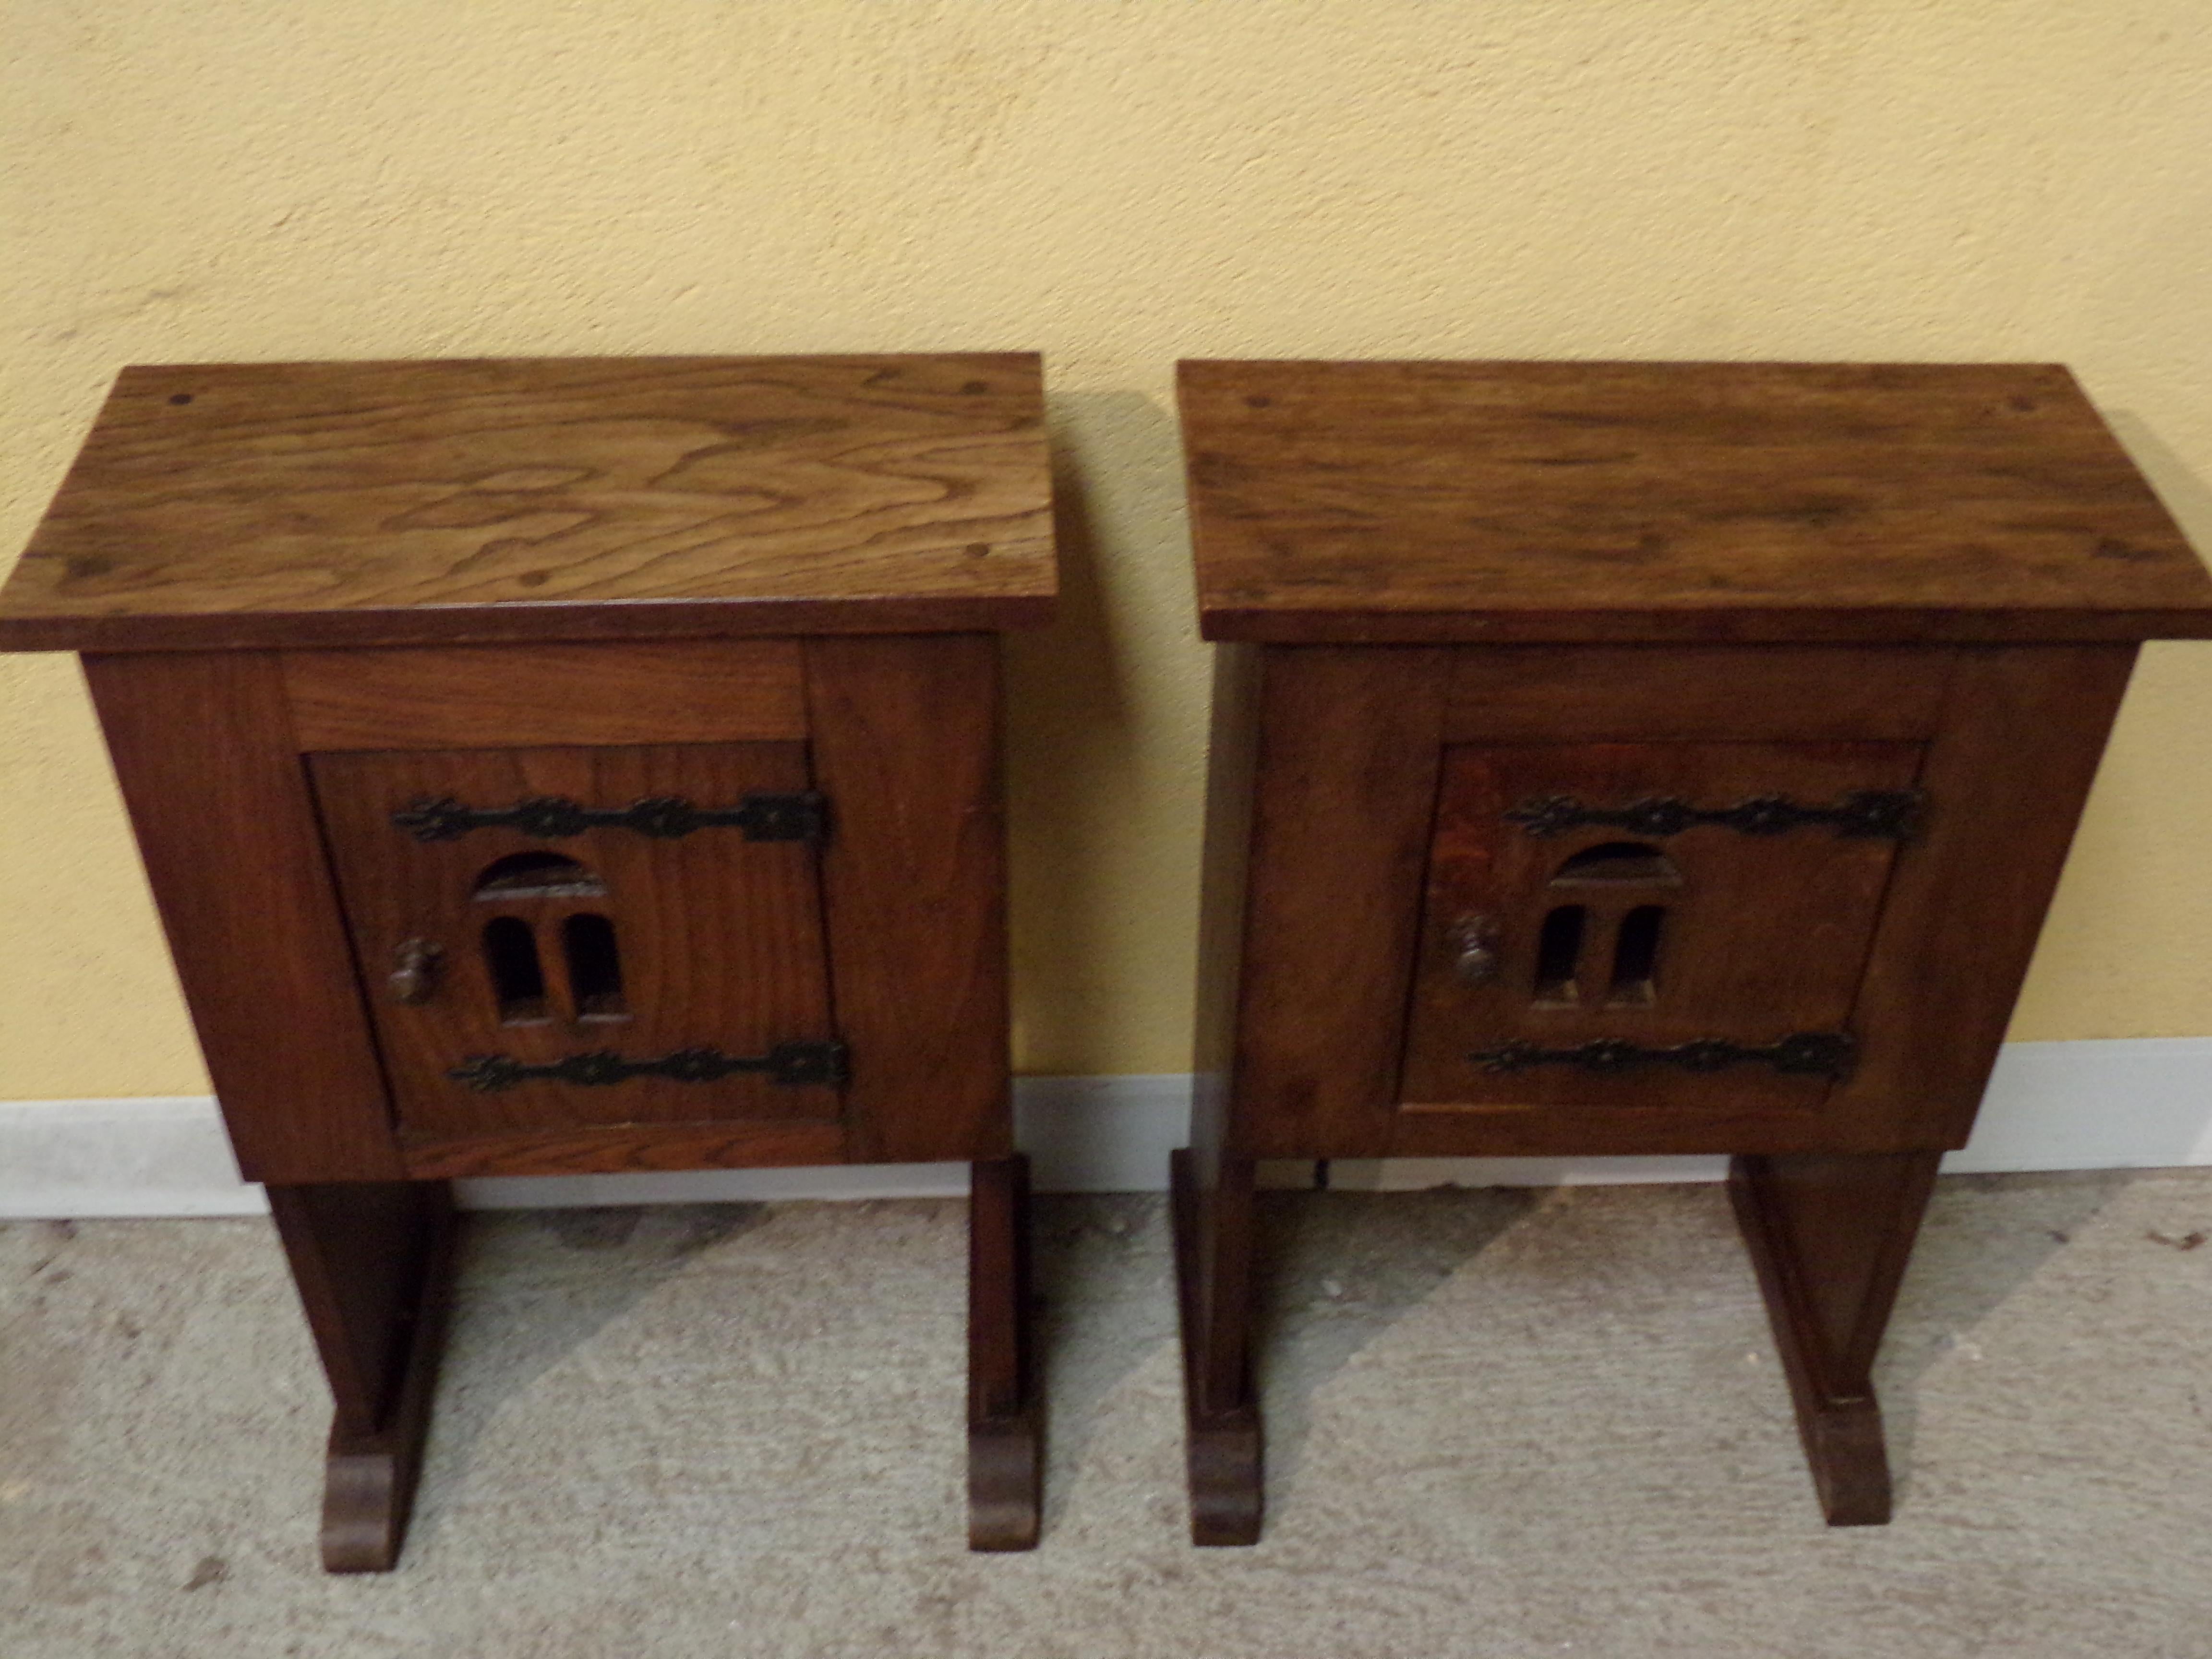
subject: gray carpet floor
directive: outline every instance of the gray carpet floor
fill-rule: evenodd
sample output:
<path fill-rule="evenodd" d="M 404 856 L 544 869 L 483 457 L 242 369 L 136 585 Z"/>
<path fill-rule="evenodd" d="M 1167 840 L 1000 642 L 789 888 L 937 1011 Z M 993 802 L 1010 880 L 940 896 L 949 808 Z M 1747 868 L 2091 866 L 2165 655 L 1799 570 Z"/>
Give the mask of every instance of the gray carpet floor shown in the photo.
<path fill-rule="evenodd" d="M 1046 1199 L 1038 1207 L 1053 1424 L 1046 1536 L 1032 1554 L 976 1558 L 962 1548 L 963 1206 L 932 1201 L 555 1212 L 471 1217 L 452 1346 L 416 1516 L 402 1570 L 381 1578 L 324 1577 L 312 1541 L 327 1402 L 267 1224 L 242 1221 L 13 1223 L 0 1238 L 0 1656 L 50 1656 L 906 1655 L 1355 1656 L 2111 1656 L 2149 1659 L 2212 1656 L 2212 1170 L 1948 1179 L 1936 1197 L 1879 1371 L 1901 1492 L 1891 1527 L 1831 1532 L 1816 1510 L 1760 1305 L 1721 1191 L 1712 1186 L 1271 1195 L 1270 1523 L 1255 1549 L 1196 1552 L 1186 1541 L 1168 1240 L 1157 1198 Z"/>

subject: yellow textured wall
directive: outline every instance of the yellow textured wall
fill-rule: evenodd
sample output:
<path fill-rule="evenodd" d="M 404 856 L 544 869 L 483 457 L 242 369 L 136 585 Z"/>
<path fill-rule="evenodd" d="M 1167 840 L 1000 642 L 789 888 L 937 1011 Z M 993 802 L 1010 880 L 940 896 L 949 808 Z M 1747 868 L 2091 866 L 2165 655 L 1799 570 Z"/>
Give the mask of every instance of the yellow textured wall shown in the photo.
<path fill-rule="evenodd" d="M 2203 547 L 2212 540 L 2212 8 L 2182 0 L 1505 0 L 1415 5 L 1381 0 L 640 0 L 554 6 L 539 0 L 0 0 L 0 549 L 21 544 L 118 365 L 135 361 L 450 355 L 1042 349 L 1073 536 L 1065 623 L 1012 655 L 1019 1061 L 1030 1072 L 1175 1071 L 1186 1066 L 1206 667 L 1192 631 L 1169 373 L 1178 355 L 2052 358 L 2072 363 Z M 52 658 L 0 662 L 0 1097 L 192 1091 L 205 1087 L 73 665 Z M 2212 1033 L 2212 647 L 2148 652 L 2032 979 L 2014 1035 L 2042 1038 Z"/>

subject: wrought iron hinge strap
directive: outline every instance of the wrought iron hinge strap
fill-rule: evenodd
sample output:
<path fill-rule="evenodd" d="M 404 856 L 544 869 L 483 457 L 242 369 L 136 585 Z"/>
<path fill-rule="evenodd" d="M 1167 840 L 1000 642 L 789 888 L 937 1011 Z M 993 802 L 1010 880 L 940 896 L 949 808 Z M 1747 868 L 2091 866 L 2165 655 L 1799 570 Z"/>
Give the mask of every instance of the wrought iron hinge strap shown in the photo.
<path fill-rule="evenodd" d="M 659 1077 L 682 1082 L 713 1082 L 741 1073 L 764 1074 L 772 1083 L 787 1086 L 842 1086 L 848 1079 L 848 1051 L 841 1041 L 779 1042 L 761 1056 L 730 1056 L 711 1048 L 689 1048 L 650 1060 L 629 1060 L 606 1050 L 571 1054 L 550 1064 L 532 1064 L 499 1054 L 476 1055 L 447 1072 L 448 1079 L 478 1092 L 497 1092 L 532 1082 L 552 1082 L 583 1086 L 610 1086 L 642 1077 Z"/>
<path fill-rule="evenodd" d="M 1766 1045 L 1743 1045 L 1719 1039 L 1701 1039 L 1668 1047 L 1647 1047 L 1617 1039 L 1601 1039 L 1569 1048 L 1547 1048 L 1534 1042 L 1516 1042 L 1470 1054 L 1469 1060 L 1492 1073 L 1510 1073 L 1542 1066 L 1569 1066 L 1600 1073 L 1614 1073 L 1647 1066 L 1668 1066 L 1694 1073 L 1710 1073 L 1747 1064 L 1765 1065 L 1783 1074 L 1821 1077 L 1841 1082 L 1850 1076 L 1856 1057 L 1856 1040 L 1848 1033 L 1798 1032 Z"/>
<path fill-rule="evenodd" d="M 678 838 L 708 828 L 738 828 L 749 842 L 821 842 L 826 838 L 829 822 L 828 799 L 817 792 L 788 793 L 748 793 L 732 807 L 701 807 L 680 796 L 644 798 L 620 809 L 588 807 L 564 797 L 534 797 L 505 807 L 471 807 L 451 797 L 416 800 L 392 816 L 394 825 L 425 843 L 456 839 L 480 828 L 509 828 L 538 839 L 567 838 L 600 828 L 624 829 L 656 839 Z"/>
<path fill-rule="evenodd" d="M 1650 797 L 1619 808 L 1593 807 L 1570 795 L 1528 799 L 1503 815 L 1533 837 L 1551 837 L 1579 827 L 1610 827 L 1649 838 L 1667 838 L 1698 826 L 1720 826 L 1755 836 L 1780 836 L 1803 827 L 1827 826 L 1839 837 L 1904 840 L 1915 833 L 1927 799 L 1923 791 L 1909 790 L 1853 790 L 1832 805 L 1804 805 L 1783 795 L 1759 795 L 1726 807 L 1705 808 L 1675 797 Z"/>

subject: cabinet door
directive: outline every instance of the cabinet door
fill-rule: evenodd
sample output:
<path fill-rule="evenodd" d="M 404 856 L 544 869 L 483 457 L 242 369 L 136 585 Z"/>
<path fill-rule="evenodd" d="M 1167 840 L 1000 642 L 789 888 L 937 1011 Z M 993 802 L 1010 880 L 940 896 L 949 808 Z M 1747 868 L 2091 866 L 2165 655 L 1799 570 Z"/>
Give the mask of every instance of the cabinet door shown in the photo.
<path fill-rule="evenodd" d="M 1410 1106 L 1496 1111 L 1606 1105 L 1740 1115 L 1816 1109 L 1852 1064 L 1850 1014 L 1900 836 L 1908 829 L 1921 746 L 1914 744 L 1828 742 L 1456 746 L 1445 751 L 1400 1098 Z"/>
<path fill-rule="evenodd" d="M 470 823 L 531 801 L 620 813 L 641 802 L 680 801 L 719 817 L 755 795 L 804 793 L 810 787 L 806 745 L 795 741 L 706 744 L 314 754 L 307 763 L 404 1139 L 632 1124 L 836 1119 L 841 1109 L 815 846 L 805 839 L 755 839 L 763 823 L 709 823 L 684 832 L 666 816 L 580 828 L 544 815 L 521 823 Z M 422 815 L 432 802 L 449 809 L 436 824 Z"/>

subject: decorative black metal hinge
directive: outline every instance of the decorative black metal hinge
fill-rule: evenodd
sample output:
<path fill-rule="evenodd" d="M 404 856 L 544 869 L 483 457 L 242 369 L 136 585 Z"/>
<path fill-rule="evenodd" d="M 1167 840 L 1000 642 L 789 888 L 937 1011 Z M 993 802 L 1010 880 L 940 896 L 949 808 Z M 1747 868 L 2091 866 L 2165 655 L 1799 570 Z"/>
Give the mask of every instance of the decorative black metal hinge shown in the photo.
<path fill-rule="evenodd" d="M 1856 1040 L 1848 1033 L 1798 1032 L 1766 1045 L 1743 1045 L 1720 1039 L 1700 1039 L 1670 1047 L 1645 1047 L 1619 1039 L 1601 1039 L 1568 1048 L 1547 1048 L 1534 1042 L 1516 1042 L 1470 1054 L 1468 1059 L 1492 1073 L 1510 1073 L 1547 1066 L 1570 1066 L 1601 1073 L 1616 1073 L 1644 1066 L 1665 1066 L 1695 1073 L 1710 1073 L 1747 1064 L 1764 1064 L 1784 1074 L 1822 1077 L 1840 1082 L 1849 1078 L 1856 1059 Z"/>
<path fill-rule="evenodd" d="M 774 1084 L 788 1086 L 842 1086 L 848 1079 L 848 1050 L 841 1041 L 778 1042 L 763 1056 L 729 1056 L 712 1048 L 686 1048 L 652 1060 L 633 1060 L 605 1050 L 572 1054 L 549 1064 L 529 1064 L 503 1054 L 476 1055 L 447 1072 L 447 1078 L 477 1092 L 497 1092 L 532 1082 L 545 1081 L 585 1086 L 611 1086 L 636 1078 L 655 1076 L 683 1082 L 713 1082 L 739 1073 L 763 1073 Z"/>
<path fill-rule="evenodd" d="M 540 839 L 568 838 L 599 828 L 626 829 L 653 838 L 678 838 L 707 828 L 737 827 L 749 842 L 821 842 L 826 838 L 829 822 L 828 799 L 817 792 L 789 793 L 746 793 L 734 807 L 700 807 L 680 797 L 647 797 L 621 809 L 588 807 L 563 797 L 535 797 L 507 807 L 472 808 L 450 797 L 419 799 L 392 816 L 393 824 L 424 843 L 456 839 L 478 828 L 510 828 Z"/>
<path fill-rule="evenodd" d="M 1757 796 L 1723 808 L 1701 808 L 1677 797 L 1645 798 L 1620 808 L 1594 808 L 1569 795 L 1530 799 L 1503 815 L 1533 836 L 1550 837 L 1582 826 L 1618 828 L 1650 839 L 1670 837 L 1694 827 L 1714 825 L 1758 836 L 1779 836 L 1803 827 L 1827 826 L 1841 837 L 1905 840 L 1916 832 L 1926 797 L 1919 790 L 1860 790 L 1848 793 L 1834 805 L 1806 805 L 1781 795 Z"/>

